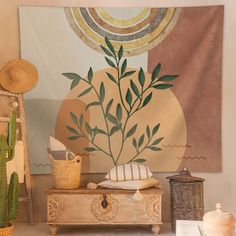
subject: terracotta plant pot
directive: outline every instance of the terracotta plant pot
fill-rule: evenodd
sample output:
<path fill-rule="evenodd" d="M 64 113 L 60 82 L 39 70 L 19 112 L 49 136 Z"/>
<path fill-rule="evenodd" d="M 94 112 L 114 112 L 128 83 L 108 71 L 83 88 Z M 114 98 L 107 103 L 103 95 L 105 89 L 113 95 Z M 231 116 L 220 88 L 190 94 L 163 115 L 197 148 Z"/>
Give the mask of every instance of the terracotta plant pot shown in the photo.
<path fill-rule="evenodd" d="M 13 225 L 11 225 L 11 226 L 3 228 L 0 228 L 0 236 L 12 236 L 13 234 Z"/>

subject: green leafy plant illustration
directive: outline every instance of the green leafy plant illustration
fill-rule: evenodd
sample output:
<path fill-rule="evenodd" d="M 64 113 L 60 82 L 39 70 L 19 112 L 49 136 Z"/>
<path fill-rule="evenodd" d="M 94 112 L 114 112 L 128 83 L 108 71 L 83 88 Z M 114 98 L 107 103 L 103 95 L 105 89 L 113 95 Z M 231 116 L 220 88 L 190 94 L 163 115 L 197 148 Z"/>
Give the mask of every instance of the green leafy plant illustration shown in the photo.
<path fill-rule="evenodd" d="M 107 63 L 112 69 L 116 71 L 115 76 L 108 72 L 106 72 L 107 78 L 110 82 L 116 84 L 119 95 L 119 102 L 114 105 L 114 99 L 111 99 L 105 104 L 106 91 L 105 84 L 101 82 L 98 90 L 93 83 L 93 71 L 91 67 L 88 72 L 87 78 L 83 78 L 79 75 L 75 73 L 63 73 L 64 76 L 71 80 L 71 90 L 81 82 L 85 83 L 88 86 L 77 96 L 80 98 L 92 92 L 96 94 L 96 100 L 88 104 L 85 109 L 86 111 L 95 107 L 100 107 L 105 124 L 105 127 L 91 127 L 85 120 L 83 112 L 78 118 L 73 112 L 69 113 L 75 127 L 66 126 L 71 135 L 67 138 L 70 140 L 76 140 L 82 138 L 86 139 L 90 145 L 84 148 L 86 152 L 94 152 L 98 151 L 103 153 L 110 157 L 114 165 L 117 165 L 124 150 L 124 146 L 126 142 L 131 142 L 136 153 L 128 159 L 128 163 L 133 161 L 142 163 L 147 160 L 138 156 L 146 149 L 153 151 L 161 151 L 162 149 L 158 146 L 164 137 L 156 137 L 161 124 L 157 124 L 153 127 L 147 125 L 144 133 L 140 137 L 134 136 L 138 128 L 138 123 L 132 125 L 131 128 L 127 128 L 130 120 L 134 115 L 145 107 L 151 102 L 153 93 L 157 90 L 164 90 L 173 87 L 173 85 L 169 83 L 177 78 L 177 75 L 165 75 L 159 76 L 161 68 L 160 62 L 153 70 L 150 81 L 146 80 L 145 74 L 142 68 L 139 69 L 137 77 L 137 81 L 133 79 L 130 79 L 130 84 L 125 93 L 121 88 L 122 81 L 134 74 L 136 70 L 128 70 L 127 65 L 128 63 L 126 58 L 123 58 L 123 46 L 121 46 L 117 52 L 108 38 L 105 38 L 106 47 L 100 46 L 106 55 L 105 59 Z M 112 148 L 111 138 L 117 132 L 121 132 L 120 148 L 118 153 L 114 155 Z M 106 150 L 96 143 L 96 137 L 99 135 L 106 135 L 108 146 L 108 150 Z M 115 108 L 115 112 L 113 115 L 110 108 Z"/>

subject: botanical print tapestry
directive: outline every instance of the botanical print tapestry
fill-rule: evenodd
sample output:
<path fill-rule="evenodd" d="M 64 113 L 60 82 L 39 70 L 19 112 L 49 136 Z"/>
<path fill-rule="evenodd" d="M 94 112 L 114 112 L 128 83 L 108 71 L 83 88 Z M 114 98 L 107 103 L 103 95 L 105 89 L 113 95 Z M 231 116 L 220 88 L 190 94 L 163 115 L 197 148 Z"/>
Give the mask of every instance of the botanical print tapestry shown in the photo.
<path fill-rule="evenodd" d="M 30 61 L 38 68 L 40 79 L 36 88 L 25 96 L 26 111 L 31 170 L 35 174 L 50 173 L 50 165 L 46 149 L 49 144 L 49 135 L 53 136 L 62 142 L 67 148 L 83 157 L 82 172 L 89 173 L 103 173 L 108 171 L 112 166 L 130 162 L 146 163 L 153 172 L 171 172 L 186 167 L 191 171 L 208 171 L 215 172 L 221 170 L 221 90 L 222 58 L 223 18 L 224 6 L 208 6 L 206 7 L 160 8 L 94 8 L 20 7 L 21 57 Z"/>

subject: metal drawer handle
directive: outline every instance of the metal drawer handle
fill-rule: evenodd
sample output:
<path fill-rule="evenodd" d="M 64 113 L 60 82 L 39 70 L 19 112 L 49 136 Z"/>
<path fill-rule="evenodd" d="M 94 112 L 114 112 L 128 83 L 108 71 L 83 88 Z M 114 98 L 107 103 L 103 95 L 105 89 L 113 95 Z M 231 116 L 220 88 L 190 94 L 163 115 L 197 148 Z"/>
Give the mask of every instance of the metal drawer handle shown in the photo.
<path fill-rule="evenodd" d="M 106 195 L 104 194 L 103 194 L 103 200 L 101 202 L 101 206 L 104 208 L 106 208 L 108 204 L 106 199 Z"/>

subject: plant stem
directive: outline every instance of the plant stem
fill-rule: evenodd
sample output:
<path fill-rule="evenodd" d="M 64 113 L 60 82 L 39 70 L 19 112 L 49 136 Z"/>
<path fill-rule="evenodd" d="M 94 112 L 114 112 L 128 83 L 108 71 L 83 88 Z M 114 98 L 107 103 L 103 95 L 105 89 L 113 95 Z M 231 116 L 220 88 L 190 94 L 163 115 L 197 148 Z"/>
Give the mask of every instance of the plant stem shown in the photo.
<path fill-rule="evenodd" d="M 129 111 L 128 110 L 125 105 L 124 100 L 122 95 L 120 80 L 121 78 L 120 77 L 119 62 L 121 61 L 117 60 L 117 57 L 115 58 L 117 67 L 116 69 L 117 71 L 118 81 L 117 86 L 118 84 L 119 93 L 121 101 L 121 102 L 127 113 L 127 115 Z"/>
<path fill-rule="evenodd" d="M 120 150 L 117 158 L 116 159 L 116 165 L 120 157 L 123 150 L 125 140 L 124 136 L 125 134 L 126 128 L 128 121 L 136 112 L 142 108 L 141 106 L 140 108 L 142 100 L 144 92 L 145 93 L 150 87 L 151 89 L 152 81 L 147 88 L 143 90 L 143 87 L 142 89 L 141 98 L 138 98 L 138 96 L 132 105 L 129 112 L 127 112 L 127 116 L 122 132 L 121 148 Z M 135 159 L 146 147 L 149 143 L 151 139 L 149 141 L 141 152 L 138 153 L 135 157 L 131 158 L 131 160 Z M 139 99 L 139 103 L 136 109 L 132 112 L 131 112 L 133 107 L 134 107 L 136 103 Z"/>
<path fill-rule="evenodd" d="M 128 113 L 125 123 L 123 129 L 121 128 L 122 135 L 121 146 L 119 153 L 116 159 L 116 165 L 118 161 L 123 150 L 125 139 L 125 137 L 124 137 L 127 124 L 129 117 L 129 113 Z"/>
<path fill-rule="evenodd" d="M 109 131 L 108 123 L 106 117 L 104 108 L 102 104 L 99 99 L 99 95 L 95 87 L 86 80 L 85 79 L 81 79 L 85 82 L 90 85 L 93 89 L 100 103 L 101 108 L 105 122 L 107 132 L 108 142 L 108 146 L 110 154 L 100 148 L 92 142 L 89 140 L 93 145 L 105 153 L 112 158 L 112 160 L 114 164 L 116 163 L 112 152 L 111 145 L 111 141 Z"/>
<path fill-rule="evenodd" d="M 146 149 L 150 142 L 152 138 L 153 137 L 151 137 L 146 144 L 141 150 L 137 152 L 137 154 L 132 157 L 128 162 L 128 163 L 133 161 L 138 155 L 144 151 L 144 149 Z"/>
<path fill-rule="evenodd" d="M 141 109 L 140 106 L 142 101 L 143 95 L 150 87 L 151 83 L 147 88 L 143 90 L 142 88 L 142 91 L 141 98 L 139 98 L 137 97 L 132 105 L 130 110 L 131 114 L 131 116 L 136 112 Z M 133 108 L 138 100 L 139 100 L 139 103 L 136 109 L 132 112 L 131 112 Z"/>
<path fill-rule="evenodd" d="M 92 141 L 94 140 L 90 140 L 82 129 L 81 127 L 77 126 L 82 134 L 83 136 L 80 137 L 84 137 L 86 139 L 93 145 L 101 151 L 107 155 L 110 156 L 110 154 L 98 146 Z"/>
<path fill-rule="evenodd" d="M 121 80 L 120 75 L 119 64 L 120 60 L 117 60 L 117 57 L 115 57 L 117 69 L 118 83 L 117 83 L 119 91 L 119 95 L 120 95 L 121 102 L 127 113 L 127 117 L 125 122 L 124 125 L 123 130 L 121 126 L 122 139 L 121 142 L 121 147 L 118 155 L 116 159 L 116 165 L 120 157 L 123 150 L 125 139 L 125 137 L 124 137 L 127 124 L 127 123 L 129 119 L 129 115 L 130 113 L 126 107 L 124 102 L 121 90 L 121 86 L 120 81 Z"/>

